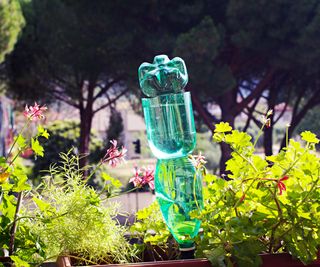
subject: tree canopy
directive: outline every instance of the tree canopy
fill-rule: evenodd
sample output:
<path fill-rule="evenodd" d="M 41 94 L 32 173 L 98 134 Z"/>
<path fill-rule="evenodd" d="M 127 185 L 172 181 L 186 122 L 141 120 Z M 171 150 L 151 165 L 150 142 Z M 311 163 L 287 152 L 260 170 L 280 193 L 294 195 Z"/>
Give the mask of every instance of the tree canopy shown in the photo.
<path fill-rule="evenodd" d="M 6 54 L 10 52 L 13 48 L 21 29 L 24 24 L 24 20 L 20 6 L 19 1 L 17 0 L 2 0 L 0 3 L 0 63 L 2 63 Z"/>
<path fill-rule="evenodd" d="M 226 121 L 233 125 L 236 117 L 243 113 L 247 115 L 245 130 L 253 123 L 258 124 L 257 116 L 280 103 L 284 102 L 291 106 L 293 111 L 290 134 L 303 118 L 307 111 L 320 103 L 319 73 L 320 11 L 320 2 L 316 0 L 277 0 L 273 1 L 261 0 L 201 0 L 179 1 L 160 0 L 152 1 L 110 1 L 33 0 L 23 7 L 27 24 L 8 65 L 10 77 L 10 91 L 21 98 L 46 97 L 50 100 L 58 100 L 63 101 L 79 109 L 81 121 L 81 152 L 87 152 L 92 118 L 100 109 L 110 105 L 122 95 L 134 92 L 139 94 L 136 70 L 143 61 L 151 62 L 155 55 L 166 54 L 170 57 L 181 56 L 186 62 L 190 79 L 187 89 L 192 92 L 193 102 L 197 116 L 213 131 L 215 122 Z M 272 151 L 272 128 L 265 132 L 264 144 L 267 155 Z M 213 103 L 218 104 L 221 110 L 221 116 L 213 116 L 210 107 Z M 228 149 L 222 145 L 222 163 L 228 158 Z M 106 103 L 101 106 L 94 105 L 99 97 L 105 97 Z M 263 98 L 266 110 L 259 110 L 257 103 Z M 275 124 L 280 118 L 271 117 Z"/>

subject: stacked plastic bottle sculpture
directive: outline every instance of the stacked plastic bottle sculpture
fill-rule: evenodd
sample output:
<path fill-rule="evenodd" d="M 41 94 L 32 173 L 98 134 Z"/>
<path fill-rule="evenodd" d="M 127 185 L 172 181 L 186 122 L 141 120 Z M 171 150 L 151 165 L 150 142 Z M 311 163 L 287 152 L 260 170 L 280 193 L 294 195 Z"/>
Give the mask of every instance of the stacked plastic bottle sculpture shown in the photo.
<path fill-rule="evenodd" d="M 165 221 L 169 229 L 179 244 L 180 249 L 184 249 L 193 248 L 194 244 L 193 238 L 198 234 L 201 222 L 191 217 L 190 212 L 202 209 L 203 204 L 202 187 L 202 180 L 201 173 L 197 170 L 188 156 L 194 149 L 196 144 L 196 134 L 190 92 L 184 92 L 183 90 L 188 81 L 187 69 L 183 60 L 176 57 L 171 60 L 165 55 L 160 55 L 155 57 L 153 63 L 143 63 L 140 67 L 138 72 L 140 85 L 143 92 L 147 97 L 142 99 L 142 103 L 146 124 L 148 140 L 151 149 L 154 155 L 158 158 L 155 176 L 155 187 L 156 197 L 160 205 L 161 211 Z"/>

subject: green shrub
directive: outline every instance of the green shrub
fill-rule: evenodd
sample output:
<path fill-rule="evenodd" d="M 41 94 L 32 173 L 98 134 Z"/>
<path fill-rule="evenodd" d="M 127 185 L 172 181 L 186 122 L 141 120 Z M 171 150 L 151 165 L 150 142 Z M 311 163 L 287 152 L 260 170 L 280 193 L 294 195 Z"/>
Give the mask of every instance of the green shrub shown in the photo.
<path fill-rule="evenodd" d="M 199 237 L 197 250 L 198 256 L 205 256 L 217 266 L 233 266 L 236 262 L 236 266 L 260 266 L 261 260 L 259 254 L 288 252 L 306 264 L 316 260 L 320 243 L 319 235 L 320 229 L 320 194 L 319 190 L 320 184 L 320 160 L 315 151 L 315 145 L 319 143 L 319 139 L 312 132 L 306 131 L 301 134 L 302 144 L 291 139 L 287 141 L 286 147 L 281 150 L 279 154 L 266 157 L 261 156 L 255 152 L 257 140 L 251 141 L 252 137 L 246 133 L 233 130 L 228 123 L 221 123 L 216 125 L 214 141 L 227 143 L 232 150 L 232 157 L 226 163 L 226 169 L 231 172 L 228 176 L 230 182 L 213 175 L 206 175 L 207 188 L 205 188 L 205 206 L 201 216 L 195 215 L 201 219 L 204 233 L 201 239 Z M 262 133 L 263 127 L 258 135 L 258 138 Z"/>

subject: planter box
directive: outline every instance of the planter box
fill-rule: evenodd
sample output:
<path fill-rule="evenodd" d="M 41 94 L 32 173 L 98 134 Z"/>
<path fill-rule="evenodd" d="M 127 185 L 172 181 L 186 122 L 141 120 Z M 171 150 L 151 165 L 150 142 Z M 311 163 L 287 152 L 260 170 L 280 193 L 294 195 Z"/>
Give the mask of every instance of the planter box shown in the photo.
<path fill-rule="evenodd" d="M 210 262 L 206 259 L 190 259 L 188 260 L 175 260 L 165 261 L 145 262 L 137 263 L 123 264 L 119 264 L 99 265 L 95 265 L 91 267 L 95 267 L 125 267 L 177 267 L 211 267 L 211 266 Z M 69 257 L 59 257 L 57 261 L 57 266 L 60 267 L 72 267 L 71 262 Z"/>
<path fill-rule="evenodd" d="M 147 262 L 124 264 L 98 265 L 93 265 L 96 267 L 211 267 L 210 262 L 206 259 L 191 259 L 189 260 L 177 260 L 165 261 Z M 263 263 L 261 267 L 306 267 L 300 261 L 294 260 L 289 254 L 283 253 L 281 254 L 273 254 L 261 255 Z M 72 267 L 71 262 L 69 257 L 59 257 L 57 261 L 57 267 Z M 313 263 L 306 266 L 310 267 L 320 267 L 320 258 Z"/>
<path fill-rule="evenodd" d="M 278 254 L 270 254 L 262 255 L 262 260 L 263 262 L 262 267 L 288 267 L 304 267 L 307 265 L 305 265 L 299 261 L 293 259 L 292 256 L 286 253 L 282 253 Z M 320 267 L 320 260 L 318 255 L 318 259 L 314 262 L 308 265 L 306 266 L 310 267 Z"/>

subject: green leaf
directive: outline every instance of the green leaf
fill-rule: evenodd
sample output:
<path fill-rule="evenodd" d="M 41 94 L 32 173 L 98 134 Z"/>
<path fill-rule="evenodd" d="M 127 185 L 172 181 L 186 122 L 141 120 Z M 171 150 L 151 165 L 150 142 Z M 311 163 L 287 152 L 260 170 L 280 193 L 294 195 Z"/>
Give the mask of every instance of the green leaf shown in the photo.
<path fill-rule="evenodd" d="M 210 174 L 208 174 L 204 176 L 204 181 L 209 184 L 210 184 L 217 180 L 218 179 L 219 179 L 216 175 Z"/>
<path fill-rule="evenodd" d="M 221 133 L 230 132 L 232 131 L 232 127 L 230 126 L 228 122 L 220 122 L 220 123 L 215 125 L 215 129 L 214 132 L 217 133 Z"/>
<path fill-rule="evenodd" d="M 306 142 L 318 144 L 320 140 L 317 138 L 315 134 L 309 131 L 305 131 L 301 133 L 302 140 L 306 141 Z"/>
<path fill-rule="evenodd" d="M 10 256 L 11 260 L 13 261 L 15 266 L 18 267 L 28 267 L 30 266 L 27 262 L 22 260 L 22 259 L 17 256 Z"/>
<path fill-rule="evenodd" d="M 104 180 L 108 182 L 109 181 L 111 185 L 115 187 L 115 188 L 119 188 L 123 185 L 122 184 L 119 180 L 112 177 L 106 173 L 102 173 L 101 176 Z"/>
<path fill-rule="evenodd" d="M 31 188 L 31 186 L 27 183 L 28 177 L 25 172 L 24 169 L 18 166 L 14 168 L 12 173 L 11 175 L 12 179 L 14 182 L 14 187 L 11 189 L 15 192 L 20 192 L 26 190 L 30 190 Z"/>
<path fill-rule="evenodd" d="M 214 133 L 213 138 L 214 141 L 218 143 L 222 142 L 224 137 L 225 136 L 221 133 Z"/>
<path fill-rule="evenodd" d="M 232 133 L 226 136 L 226 142 L 228 143 L 237 145 L 241 147 L 248 146 L 252 143 L 249 141 L 253 138 L 252 137 L 246 133 L 242 132 L 237 131 L 239 130 L 233 130 Z"/>
<path fill-rule="evenodd" d="M 17 140 L 16 142 L 20 149 L 24 149 L 26 146 L 26 140 L 20 133 L 16 138 L 18 138 L 15 140 Z"/>
<path fill-rule="evenodd" d="M 16 200 L 14 196 L 12 195 L 4 194 L 2 200 L 1 204 L 0 205 L 0 211 L 2 214 L 3 215 L 13 220 L 16 208 Z"/>
<path fill-rule="evenodd" d="M 19 192 L 29 190 L 33 189 L 32 188 L 27 182 L 28 178 L 26 174 L 21 170 L 17 174 L 17 171 L 14 172 L 15 177 L 19 179 L 17 179 L 17 184 L 13 189 L 14 192 Z"/>
<path fill-rule="evenodd" d="M 47 139 L 48 139 L 50 135 L 49 134 L 47 130 L 45 129 L 40 125 L 39 125 L 37 129 L 38 129 L 38 135 L 43 137 Z"/>
<path fill-rule="evenodd" d="M 44 156 L 44 149 L 40 144 L 38 140 L 39 139 L 36 139 L 32 138 L 31 141 L 31 147 L 35 154 L 42 157 Z"/>
<path fill-rule="evenodd" d="M 224 263 L 225 255 L 225 251 L 222 246 L 218 247 L 217 247 L 211 250 L 205 251 L 204 252 L 205 255 L 212 264 L 214 266 L 225 266 Z"/>
<path fill-rule="evenodd" d="M 50 204 L 36 197 L 33 197 L 32 199 L 38 207 L 39 208 L 41 212 L 45 212 L 46 210 L 50 209 L 51 205 L 50 207 Z"/>
<path fill-rule="evenodd" d="M 3 164 L 5 164 L 7 161 L 5 157 L 3 156 L 1 156 L 0 159 L 0 165 Z"/>

